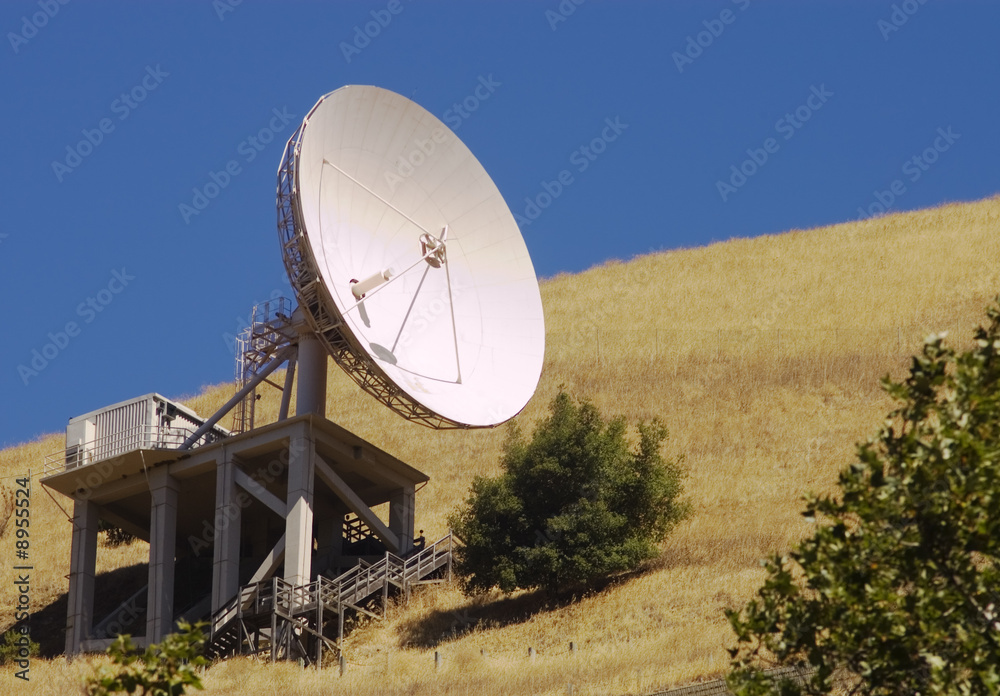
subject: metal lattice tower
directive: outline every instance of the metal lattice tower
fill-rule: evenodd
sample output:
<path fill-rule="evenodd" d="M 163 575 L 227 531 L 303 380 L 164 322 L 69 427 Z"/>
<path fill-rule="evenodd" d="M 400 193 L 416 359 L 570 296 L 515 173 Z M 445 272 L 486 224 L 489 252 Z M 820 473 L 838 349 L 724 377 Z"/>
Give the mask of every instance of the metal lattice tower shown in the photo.
<path fill-rule="evenodd" d="M 271 360 L 279 350 L 292 344 L 296 339 L 296 333 L 292 327 L 292 312 L 290 299 L 282 297 L 255 305 L 252 312 L 250 325 L 240 332 L 236 340 L 236 355 L 235 376 L 238 390 L 253 380 L 259 370 Z M 257 395 L 255 387 L 239 402 L 234 410 L 232 432 L 237 433 L 245 432 L 253 428 Z"/>

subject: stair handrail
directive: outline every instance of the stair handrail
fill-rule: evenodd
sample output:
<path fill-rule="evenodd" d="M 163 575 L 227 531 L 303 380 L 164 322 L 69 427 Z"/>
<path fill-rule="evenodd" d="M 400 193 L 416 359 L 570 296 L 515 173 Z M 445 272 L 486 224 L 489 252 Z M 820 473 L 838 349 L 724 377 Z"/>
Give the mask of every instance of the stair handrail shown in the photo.
<path fill-rule="evenodd" d="M 302 585 L 294 585 L 277 576 L 241 587 L 235 596 L 211 615 L 211 634 L 213 639 L 239 614 L 251 605 L 255 614 L 284 609 L 286 616 L 294 616 L 304 609 L 320 602 L 354 606 L 389 582 L 402 587 L 416 580 L 421 580 L 428 574 L 441 567 L 453 551 L 453 536 L 449 534 L 407 558 L 388 552 L 376 563 L 362 561 L 340 575 L 331 579 L 320 575 L 316 581 Z"/>

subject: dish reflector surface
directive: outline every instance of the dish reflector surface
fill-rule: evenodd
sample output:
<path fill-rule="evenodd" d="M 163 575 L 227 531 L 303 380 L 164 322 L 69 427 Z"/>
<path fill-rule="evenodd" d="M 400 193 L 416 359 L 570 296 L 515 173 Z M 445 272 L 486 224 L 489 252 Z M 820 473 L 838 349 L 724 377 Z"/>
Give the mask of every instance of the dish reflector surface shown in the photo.
<path fill-rule="evenodd" d="M 489 427 L 512 418 L 525 406 L 538 384 L 544 353 L 544 321 L 536 276 L 521 234 L 499 191 L 477 159 L 447 126 L 419 105 L 391 91 L 371 86 L 346 86 L 322 97 L 289 141 L 279 174 L 278 223 L 288 275 L 312 328 L 334 358 L 358 384 L 405 417 L 435 427 Z"/>

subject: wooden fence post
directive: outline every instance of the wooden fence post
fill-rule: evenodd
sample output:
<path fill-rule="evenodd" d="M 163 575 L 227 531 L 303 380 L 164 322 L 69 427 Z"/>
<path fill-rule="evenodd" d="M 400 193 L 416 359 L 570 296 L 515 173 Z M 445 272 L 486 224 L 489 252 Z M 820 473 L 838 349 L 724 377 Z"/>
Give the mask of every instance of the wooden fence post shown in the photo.
<path fill-rule="evenodd" d="M 382 602 L 383 618 L 385 618 L 387 611 L 388 592 L 389 584 L 389 553 L 388 549 L 385 553 L 384 561 L 385 567 L 385 573 L 383 581 L 382 596 Z"/>
<path fill-rule="evenodd" d="M 323 605 L 321 581 L 317 580 L 317 594 L 316 598 L 317 610 L 317 626 L 319 635 L 316 640 L 317 644 L 316 660 L 318 669 L 322 669 L 323 643 L 322 633 L 323 625 Z"/>
<path fill-rule="evenodd" d="M 277 576 L 272 578 L 272 604 L 271 619 L 270 656 L 272 665 L 276 662 L 277 656 L 278 642 L 277 640 L 278 626 L 277 620 L 278 614 Z"/>
<path fill-rule="evenodd" d="M 342 652 L 343 648 L 344 622 L 344 608 L 343 603 L 338 597 L 338 623 L 337 644 L 338 650 Z"/>

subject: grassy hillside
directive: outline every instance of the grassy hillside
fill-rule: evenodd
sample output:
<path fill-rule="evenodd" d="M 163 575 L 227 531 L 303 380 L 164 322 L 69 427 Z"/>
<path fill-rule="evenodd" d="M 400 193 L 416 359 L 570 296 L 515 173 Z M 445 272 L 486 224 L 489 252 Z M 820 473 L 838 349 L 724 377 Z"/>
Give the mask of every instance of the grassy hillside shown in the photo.
<path fill-rule="evenodd" d="M 419 591 L 407 606 L 393 606 L 386 620 L 357 627 L 347 641 L 348 671 L 343 679 L 286 665 L 273 668 L 239 659 L 210 669 L 206 679 L 209 693 L 234 694 L 253 689 L 296 689 L 301 693 L 418 694 L 448 692 L 495 694 L 564 693 L 572 682 L 576 693 L 640 692 L 724 672 L 731 635 L 721 610 L 745 603 L 764 577 L 757 561 L 772 551 L 784 548 L 809 530 L 799 514 L 803 492 L 829 490 L 859 441 L 872 434 L 890 406 L 877 383 L 886 372 L 899 376 L 926 333 L 948 329 L 957 345 L 967 341 L 1000 283 L 1000 197 L 835 226 L 649 255 L 542 282 L 547 329 L 547 356 L 538 393 L 518 420 L 528 433 L 562 383 L 574 395 L 591 399 L 604 412 L 635 420 L 659 417 L 671 431 L 667 455 L 685 457 L 686 489 L 695 513 L 667 542 L 662 558 L 644 571 L 572 603 L 551 603 L 531 594 L 466 600 L 453 586 Z M 466 495 L 473 475 L 495 473 L 504 431 L 433 432 L 401 420 L 361 392 L 338 370 L 331 366 L 327 416 L 430 475 L 431 481 L 417 496 L 417 523 L 431 540 L 447 532 L 446 517 Z M 40 609 L 65 595 L 69 548 L 68 500 L 51 500 L 38 484 L 34 489 L 35 606 Z M 59 435 L 0 452 L 0 478 L 40 468 L 42 455 L 63 446 Z M 84 662 L 36 661 L 28 694 L 64 692 Z M 140 543 L 121 549 L 100 548 L 98 570 L 105 571 L 145 561 L 146 547 Z M 8 562 L 0 572 L 0 628 L 12 624 L 13 589 Z M 231 396 L 231 386 L 222 384 L 186 401 L 206 415 Z M 34 630 L 59 631 L 64 597 Z M 276 413 L 279 394 L 268 387 L 260 404 L 270 419 Z M 5 560 L 13 546 L 9 532 L 0 542 Z M 445 657 L 440 671 L 434 671 L 434 650 Z M 569 640 L 579 645 L 576 655 L 568 653 Z M 528 662 L 528 646 L 539 654 Z"/>

